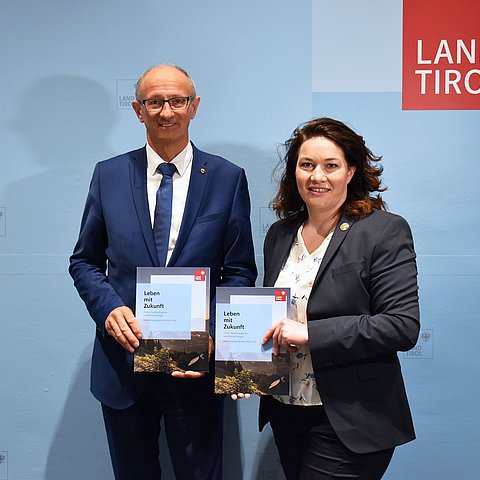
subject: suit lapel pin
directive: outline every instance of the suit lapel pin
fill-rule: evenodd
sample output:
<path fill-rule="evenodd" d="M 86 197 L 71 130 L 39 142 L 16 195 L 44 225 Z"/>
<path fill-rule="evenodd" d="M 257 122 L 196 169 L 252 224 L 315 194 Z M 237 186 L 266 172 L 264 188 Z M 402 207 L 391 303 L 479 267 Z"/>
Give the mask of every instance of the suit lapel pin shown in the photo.
<path fill-rule="evenodd" d="M 201 168 L 200 171 L 201 174 L 205 174 L 206 172 L 207 171 L 203 168 Z"/>
<path fill-rule="evenodd" d="M 342 223 L 339 227 L 339 228 L 341 231 L 345 231 L 349 229 L 350 225 L 347 223 L 346 222 Z"/>

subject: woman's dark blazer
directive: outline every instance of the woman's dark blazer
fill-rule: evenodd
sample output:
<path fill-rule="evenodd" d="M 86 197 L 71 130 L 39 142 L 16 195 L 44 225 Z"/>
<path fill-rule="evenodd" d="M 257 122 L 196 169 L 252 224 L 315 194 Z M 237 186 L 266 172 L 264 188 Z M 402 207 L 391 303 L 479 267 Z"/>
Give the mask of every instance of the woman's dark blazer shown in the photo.
<path fill-rule="evenodd" d="M 411 349 L 415 345 L 419 331 L 419 315 L 416 258 L 410 228 L 402 217 L 376 209 L 371 215 L 354 220 L 345 216 L 340 219 L 316 276 L 307 307 L 309 345 L 317 386 L 328 418 L 337 435 L 347 448 L 358 453 L 367 453 L 387 449 L 414 439 L 415 435 L 397 353 Z M 267 234 L 264 245 L 264 286 L 273 286 L 289 254 L 291 246 L 302 220 L 291 221 L 281 220 L 272 225 Z M 260 409 L 260 429 L 268 422 L 268 402 L 262 399 Z"/>

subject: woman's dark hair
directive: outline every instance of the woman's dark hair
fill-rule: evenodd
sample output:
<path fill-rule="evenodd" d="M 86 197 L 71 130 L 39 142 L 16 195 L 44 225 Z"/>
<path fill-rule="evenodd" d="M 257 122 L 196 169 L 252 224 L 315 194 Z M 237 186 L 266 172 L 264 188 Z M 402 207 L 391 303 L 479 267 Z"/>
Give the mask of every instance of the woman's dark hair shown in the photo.
<path fill-rule="evenodd" d="M 285 157 L 278 164 L 276 170 L 282 171 L 279 186 L 279 190 L 271 205 L 279 218 L 293 219 L 307 214 L 305 205 L 298 191 L 295 174 L 298 156 L 301 146 L 306 140 L 316 137 L 324 137 L 335 143 L 342 151 L 349 166 L 354 166 L 356 169 L 353 177 L 347 187 L 347 197 L 342 209 L 346 214 L 354 217 L 368 215 L 375 209 L 386 209 L 386 205 L 379 193 L 373 194 L 375 192 L 382 192 L 387 189 L 381 185 L 381 174 L 384 168 L 378 163 L 382 158 L 374 155 L 366 146 L 363 138 L 343 123 L 334 119 L 323 117 L 312 120 L 297 127 L 290 138 L 284 144 L 286 151 Z"/>

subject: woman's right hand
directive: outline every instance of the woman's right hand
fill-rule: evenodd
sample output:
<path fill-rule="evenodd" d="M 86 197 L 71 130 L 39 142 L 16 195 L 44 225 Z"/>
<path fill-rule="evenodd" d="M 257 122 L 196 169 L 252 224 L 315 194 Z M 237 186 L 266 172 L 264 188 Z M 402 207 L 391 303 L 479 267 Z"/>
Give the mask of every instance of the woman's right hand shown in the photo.
<path fill-rule="evenodd" d="M 265 334 L 262 340 L 262 345 L 268 342 L 271 337 L 273 340 L 273 351 L 274 355 L 278 355 L 280 353 L 280 349 L 283 348 L 289 352 L 296 352 L 299 346 L 308 345 L 308 330 L 307 325 L 302 323 L 285 318 L 273 325 Z"/>

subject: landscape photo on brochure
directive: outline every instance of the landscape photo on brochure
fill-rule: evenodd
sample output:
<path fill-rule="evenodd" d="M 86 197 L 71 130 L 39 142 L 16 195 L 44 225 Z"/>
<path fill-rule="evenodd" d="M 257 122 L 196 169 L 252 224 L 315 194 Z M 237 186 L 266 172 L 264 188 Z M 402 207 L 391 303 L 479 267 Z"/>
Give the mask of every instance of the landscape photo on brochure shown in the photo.
<path fill-rule="evenodd" d="M 290 303 L 290 292 L 288 288 L 260 287 L 216 287 L 216 326 L 215 349 L 215 393 L 233 394 L 240 393 L 248 393 L 260 395 L 289 394 L 290 354 L 284 351 L 274 356 L 271 339 L 267 344 L 262 345 L 262 339 L 269 328 L 283 318 L 288 318 Z"/>

